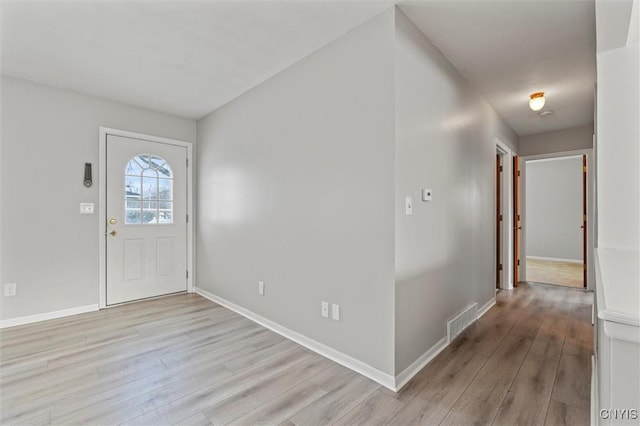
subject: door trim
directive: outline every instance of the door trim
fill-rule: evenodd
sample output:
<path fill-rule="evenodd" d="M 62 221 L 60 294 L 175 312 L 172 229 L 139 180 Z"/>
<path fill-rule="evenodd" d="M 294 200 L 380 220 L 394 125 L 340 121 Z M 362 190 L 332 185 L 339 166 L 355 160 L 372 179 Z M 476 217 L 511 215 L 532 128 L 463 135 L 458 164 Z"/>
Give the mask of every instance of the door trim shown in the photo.
<path fill-rule="evenodd" d="M 513 231 L 512 227 L 513 219 L 513 202 L 512 179 L 511 180 L 513 158 L 514 154 L 512 150 L 498 138 L 495 139 L 496 146 L 502 158 L 502 162 L 503 170 L 501 178 L 501 213 L 503 217 L 501 230 L 502 250 L 501 260 L 503 265 L 502 289 L 513 289 Z"/>
<path fill-rule="evenodd" d="M 99 284 L 98 288 L 100 309 L 106 308 L 106 225 L 106 173 L 106 143 L 108 135 L 118 136 L 158 143 L 186 147 L 188 164 L 187 171 L 187 214 L 189 219 L 187 225 L 187 267 L 189 272 L 187 279 L 187 292 L 193 293 L 195 279 L 194 250 L 193 241 L 195 218 L 193 214 L 193 180 L 194 170 L 192 158 L 192 143 L 184 141 L 166 138 L 100 126 L 99 131 L 99 163 L 98 167 L 99 175 L 98 182 L 99 196 L 98 201 L 99 239 Z"/>
<path fill-rule="evenodd" d="M 587 251 L 587 290 L 591 291 L 595 291 L 595 273 L 593 256 L 596 231 L 595 224 L 595 177 L 593 148 L 582 149 L 543 154 L 531 155 L 520 157 L 523 162 L 532 160 L 586 155 L 587 159 L 587 228 L 587 239 L 586 243 Z M 523 167 L 520 181 L 521 195 L 521 222 L 523 229 L 521 245 L 521 259 L 526 259 L 526 196 L 525 192 L 526 182 L 526 167 Z M 526 261 L 521 262 L 521 276 L 523 281 L 526 280 Z"/>
<path fill-rule="evenodd" d="M 518 287 L 518 283 L 525 280 L 521 278 L 520 272 L 521 246 L 520 232 L 522 229 L 521 222 L 522 216 L 520 211 L 522 206 L 520 197 L 521 173 L 520 174 L 521 164 L 520 157 L 516 155 L 513 158 L 513 176 L 512 174 L 513 186 L 513 244 L 514 248 L 513 255 L 513 283 L 514 287 Z"/>

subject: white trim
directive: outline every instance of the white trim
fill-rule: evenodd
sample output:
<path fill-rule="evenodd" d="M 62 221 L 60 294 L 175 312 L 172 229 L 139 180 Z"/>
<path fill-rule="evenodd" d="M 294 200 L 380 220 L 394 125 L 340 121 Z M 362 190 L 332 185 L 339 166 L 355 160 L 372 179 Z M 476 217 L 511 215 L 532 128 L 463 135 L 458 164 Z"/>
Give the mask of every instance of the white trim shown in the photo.
<path fill-rule="evenodd" d="M 561 262 L 582 264 L 584 262 L 581 260 L 574 259 L 556 258 L 548 257 L 530 256 L 526 256 L 526 259 L 549 261 Z"/>
<path fill-rule="evenodd" d="M 594 353 L 591 357 L 591 393 L 590 398 L 591 402 L 590 423 L 592 425 L 597 425 L 599 420 L 599 401 L 597 389 L 598 389 L 597 379 L 598 375 L 596 357 L 597 355 Z"/>
<path fill-rule="evenodd" d="M 329 359 L 355 371 L 393 391 L 396 391 L 395 385 L 396 381 L 394 377 L 350 356 L 272 321 L 207 291 L 196 287 L 195 292 L 200 295 L 237 313 L 276 333 L 305 347 Z"/>
<path fill-rule="evenodd" d="M 396 376 L 395 383 L 395 390 L 396 392 L 400 390 L 431 361 L 447 347 L 449 346 L 448 338 L 445 336 L 400 373 Z"/>
<path fill-rule="evenodd" d="M 501 289 L 509 290 L 514 288 L 513 277 L 513 185 L 512 177 L 513 159 L 514 155 L 512 150 L 498 138 L 495 138 L 496 146 L 502 157 L 502 165 L 503 169 L 501 177 L 501 188 L 502 212 L 503 218 L 501 234 L 502 238 L 502 262 L 503 268 L 502 272 Z"/>
<path fill-rule="evenodd" d="M 99 308 L 97 304 L 91 304 L 93 305 L 88 305 L 56 311 L 32 315 L 19 317 L 0 321 L 0 329 L 39 322 L 54 319 L 80 314 L 84 313 L 97 311 Z"/>
<path fill-rule="evenodd" d="M 118 136 L 158 143 L 180 146 L 186 148 L 188 164 L 187 173 L 187 213 L 189 220 L 187 227 L 187 268 L 189 272 L 187 280 L 187 292 L 194 293 L 194 279 L 195 275 L 193 239 L 195 219 L 193 209 L 193 187 L 194 163 L 192 157 L 193 144 L 189 142 L 116 129 L 100 126 L 99 131 L 99 177 L 98 181 L 99 193 L 98 211 L 99 223 L 99 285 L 98 289 L 99 297 L 99 308 L 106 308 L 106 212 L 104 208 L 106 204 L 106 140 L 108 135 Z"/>
<path fill-rule="evenodd" d="M 532 155 L 525 156 L 521 156 L 520 159 L 524 161 L 536 160 L 543 159 L 548 159 L 564 157 L 572 157 L 577 156 L 588 155 L 592 154 L 593 150 L 592 148 L 587 148 L 585 149 L 548 153 Z"/>
<path fill-rule="evenodd" d="M 582 155 L 566 155 L 568 156 L 555 157 L 557 156 L 552 157 L 548 157 L 536 159 L 530 159 L 526 161 L 533 163 L 550 162 L 563 160 L 574 159 L 582 158 Z"/>
<path fill-rule="evenodd" d="M 481 318 L 484 315 L 494 306 L 496 305 L 496 297 L 494 296 L 478 310 L 477 319 Z"/>

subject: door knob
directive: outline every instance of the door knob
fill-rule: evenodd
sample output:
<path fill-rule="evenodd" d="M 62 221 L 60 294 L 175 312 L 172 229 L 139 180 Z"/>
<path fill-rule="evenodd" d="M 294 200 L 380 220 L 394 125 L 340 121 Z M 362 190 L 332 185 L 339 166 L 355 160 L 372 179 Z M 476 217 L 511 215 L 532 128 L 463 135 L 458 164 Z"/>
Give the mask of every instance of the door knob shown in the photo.
<path fill-rule="evenodd" d="M 117 233 L 115 230 L 112 230 L 109 234 L 113 237 L 115 237 Z"/>
<path fill-rule="evenodd" d="M 117 221 L 115 218 L 111 218 L 109 221 L 109 224 L 114 225 L 118 222 Z"/>

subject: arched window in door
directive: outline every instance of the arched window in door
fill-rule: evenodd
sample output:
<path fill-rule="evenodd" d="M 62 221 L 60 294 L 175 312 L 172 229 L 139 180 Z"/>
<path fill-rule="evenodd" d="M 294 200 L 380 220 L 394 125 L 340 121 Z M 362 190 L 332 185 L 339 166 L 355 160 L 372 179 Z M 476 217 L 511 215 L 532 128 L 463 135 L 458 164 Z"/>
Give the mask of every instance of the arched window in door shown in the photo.
<path fill-rule="evenodd" d="M 173 176 L 171 167 L 163 158 L 148 154 L 138 154 L 129 161 L 125 168 L 125 224 L 137 225 L 158 224 L 173 224 Z"/>

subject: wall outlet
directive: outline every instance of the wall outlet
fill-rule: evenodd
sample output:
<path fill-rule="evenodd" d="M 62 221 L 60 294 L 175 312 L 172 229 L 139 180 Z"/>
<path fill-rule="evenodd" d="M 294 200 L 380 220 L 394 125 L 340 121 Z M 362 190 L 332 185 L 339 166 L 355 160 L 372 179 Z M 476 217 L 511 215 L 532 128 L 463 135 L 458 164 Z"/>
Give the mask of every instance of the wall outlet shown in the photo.
<path fill-rule="evenodd" d="M 322 317 L 327 318 L 329 317 L 329 306 L 328 302 L 322 301 L 321 304 L 321 313 Z"/>
<path fill-rule="evenodd" d="M 265 291 L 264 287 L 264 283 L 263 281 L 259 281 L 258 284 L 258 294 L 264 296 L 264 291 Z"/>
<path fill-rule="evenodd" d="M 16 296 L 16 290 L 17 284 L 15 283 L 8 283 L 4 285 L 4 296 L 10 297 L 15 296 Z"/>
<path fill-rule="evenodd" d="M 340 306 L 337 304 L 332 304 L 332 319 L 336 321 L 339 321 L 340 319 Z"/>

